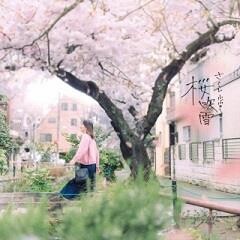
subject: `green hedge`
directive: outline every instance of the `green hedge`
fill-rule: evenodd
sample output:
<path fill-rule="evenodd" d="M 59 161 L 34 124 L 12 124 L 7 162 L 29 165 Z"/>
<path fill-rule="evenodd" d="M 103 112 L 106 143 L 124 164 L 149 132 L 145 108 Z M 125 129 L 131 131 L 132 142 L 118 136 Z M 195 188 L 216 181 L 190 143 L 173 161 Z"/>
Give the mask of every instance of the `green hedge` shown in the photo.
<path fill-rule="evenodd" d="M 58 239 L 61 240 L 119 240 L 160 240 L 161 238 L 159 234 L 164 228 L 172 223 L 171 200 L 160 196 L 160 189 L 158 181 L 152 179 L 147 183 L 140 178 L 135 181 L 114 184 L 103 192 L 91 194 L 83 197 L 77 202 L 70 205 L 64 209 L 63 214 L 57 215 L 58 221 L 50 226 L 48 215 L 46 211 L 46 207 L 37 206 L 29 210 L 28 214 L 19 214 L 15 215 L 10 212 L 0 216 L 0 240 L 25 239 L 21 236 L 36 236 L 38 240 Z"/>

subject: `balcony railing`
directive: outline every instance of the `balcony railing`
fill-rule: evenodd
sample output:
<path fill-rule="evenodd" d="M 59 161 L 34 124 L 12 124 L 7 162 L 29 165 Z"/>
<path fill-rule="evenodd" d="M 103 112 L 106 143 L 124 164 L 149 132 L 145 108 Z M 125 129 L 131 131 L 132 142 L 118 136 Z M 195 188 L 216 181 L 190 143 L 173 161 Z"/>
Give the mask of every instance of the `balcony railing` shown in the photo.
<path fill-rule="evenodd" d="M 240 138 L 227 138 L 229 139 L 224 139 L 222 140 L 222 144 L 223 158 L 226 159 L 239 159 L 240 157 Z"/>
<path fill-rule="evenodd" d="M 199 147 L 201 143 L 199 142 L 193 142 L 195 143 L 190 143 L 189 146 L 189 156 L 190 160 L 197 163 L 199 160 Z"/>
<path fill-rule="evenodd" d="M 178 149 L 179 156 L 179 160 L 185 160 L 186 158 L 186 145 L 184 144 L 179 144 Z"/>
<path fill-rule="evenodd" d="M 209 163 L 213 162 L 215 158 L 215 154 L 214 141 L 206 141 L 204 142 L 203 143 L 203 157 L 204 163 Z"/>

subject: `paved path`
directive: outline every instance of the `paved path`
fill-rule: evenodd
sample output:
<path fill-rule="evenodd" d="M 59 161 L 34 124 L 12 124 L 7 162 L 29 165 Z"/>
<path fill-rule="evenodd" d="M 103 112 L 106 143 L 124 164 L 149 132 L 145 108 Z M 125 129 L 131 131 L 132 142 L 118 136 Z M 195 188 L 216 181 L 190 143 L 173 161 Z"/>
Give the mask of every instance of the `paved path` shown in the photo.
<path fill-rule="evenodd" d="M 188 197 L 199 200 L 204 200 L 225 206 L 228 206 L 240 209 L 240 194 L 235 194 L 227 193 L 213 189 L 210 189 L 203 187 L 181 182 L 177 182 L 177 192 L 179 197 Z M 160 183 L 170 194 L 171 192 L 171 181 L 168 179 L 162 178 L 164 179 L 160 179 Z M 185 205 L 183 211 L 195 210 L 194 211 L 201 209 L 201 210 L 204 208 L 194 207 L 196 206 Z"/>

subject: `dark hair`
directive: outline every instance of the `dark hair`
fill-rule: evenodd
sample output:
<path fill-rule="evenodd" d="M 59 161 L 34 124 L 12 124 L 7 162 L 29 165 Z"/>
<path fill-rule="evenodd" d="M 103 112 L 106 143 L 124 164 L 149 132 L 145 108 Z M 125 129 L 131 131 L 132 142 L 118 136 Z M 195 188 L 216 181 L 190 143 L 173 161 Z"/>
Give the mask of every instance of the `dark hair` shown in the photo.
<path fill-rule="evenodd" d="M 93 127 L 93 123 L 92 122 L 88 120 L 84 120 L 83 123 L 83 124 L 86 129 L 86 133 L 91 136 L 92 139 L 94 139 Z"/>

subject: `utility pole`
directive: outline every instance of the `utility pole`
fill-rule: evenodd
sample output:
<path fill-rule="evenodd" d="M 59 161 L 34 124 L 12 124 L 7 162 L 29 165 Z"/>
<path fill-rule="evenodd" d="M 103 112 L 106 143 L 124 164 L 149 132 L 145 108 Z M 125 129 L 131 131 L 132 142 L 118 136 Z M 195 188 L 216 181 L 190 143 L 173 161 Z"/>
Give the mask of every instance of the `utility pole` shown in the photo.
<path fill-rule="evenodd" d="M 176 228 L 179 228 L 179 212 L 178 205 L 177 192 L 177 188 L 176 173 L 175 158 L 174 154 L 175 148 L 174 150 L 175 146 L 172 146 L 173 151 L 172 158 L 172 168 L 173 166 L 172 173 L 172 186 L 173 202 L 173 214 Z"/>
<path fill-rule="evenodd" d="M 176 172 L 175 159 L 175 155 L 176 137 L 176 127 L 174 122 L 173 122 L 169 124 L 169 156 L 170 172 L 170 176 L 172 188 L 173 204 L 173 216 L 176 228 L 179 228 L 179 211 L 178 207 L 177 190 Z"/>
<path fill-rule="evenodd" d="M 36 123 L 34 118 L 34 121 L 32 125 L 33 129 L 32 128 L 33 132 L 32 134 L 33 140 L 32 138 L 33 142 L 33 161 L 36 162 L 36 152 L 35 139 L 35 135 Z"/>

